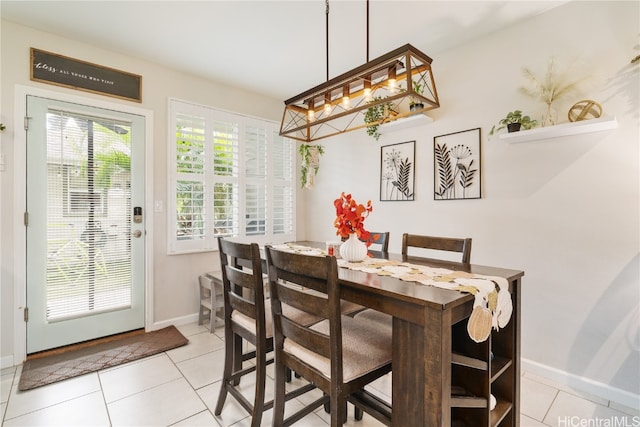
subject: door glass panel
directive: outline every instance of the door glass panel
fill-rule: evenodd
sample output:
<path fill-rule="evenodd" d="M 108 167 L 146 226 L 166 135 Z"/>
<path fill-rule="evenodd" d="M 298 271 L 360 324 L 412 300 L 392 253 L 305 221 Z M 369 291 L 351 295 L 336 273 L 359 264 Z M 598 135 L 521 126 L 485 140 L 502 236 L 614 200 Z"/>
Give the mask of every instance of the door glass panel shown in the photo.
<path fill-rule="evenodd" d="M 46 320 L 50 322 L 131 307 L 132 299 L 130 199 L 131 195 L 131 124 L 114 120 L 94 117 L 64 111 L 48 110 L 47 115 L 47 196 Z"/>

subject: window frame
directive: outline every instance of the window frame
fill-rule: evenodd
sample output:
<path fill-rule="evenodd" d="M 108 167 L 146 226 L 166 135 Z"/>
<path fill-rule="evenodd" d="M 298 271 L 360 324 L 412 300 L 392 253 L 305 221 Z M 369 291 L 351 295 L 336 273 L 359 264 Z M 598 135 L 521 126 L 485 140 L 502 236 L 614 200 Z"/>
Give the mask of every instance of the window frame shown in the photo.
<path fill-rule="evenodd" d="M 253 242 L 264 244 L 296 240 L 296 145 L 294 140 L 279 136 L 279 123 L 273 121 L 219 109 L 174 98 L 168 98 L 168 127 L 167 138 L 168 142 L 167 161 L 168 194 L 167 201 L 167 251 L 169 255 L 189 253 L 208 252 L 218 250 L 217 239 L 221 236 L 232 238 L 236 241 Z M 178 173 L 176 128 L 178 114 L 189 114 L 204 118 L 205 135 L 204 140 L 204 172 L 199 174 Z M 178 238 L 177 203 L 178 180 L 185 180 L 186 176 L 199 177 L 204 193 L 204 238 Z M 213 152 L 212 125 L 214 121 L 225 121 L 236 123 L 238 127 L 237 151 L 238 155 L 237 163 L 232 166 L 239 171 L 233 178 L 213 174 Z M 232 235 L 225 235 L 216 234 L 213 225 L 213 201 L 207 195 L 214 183 L 230 182 L 237 186 L 237 215 L 238 223 Z M 246 173 L 247 137 L 244 131 L 248 126 L 265 130 L 266 158 L 266 178 L 248 177 Z M 264 185 L 266 189 L 266 230 L 264 234 L 247 233 L 247 206 L 246 191 L 247 185 Z M 274 216 L 282 210 L 280 205 L 274 206 L 274 190 L 283 187 L 290 195 L 290 218 L 285 218 L 284 222 L 289 224 L 283 233 L 274 234 L 274 224 L 281 219 Z M 276 152 L 274 144 L 278 141 L 285 141 L 285 155 L 291 160 L 286 165 L 276 161 L 274 154 L 281 154 L 280 150 Z M 282 166 L 277 172 L 287 169 L 285 176 L 278 178 L 275 171 L 276 163 Z"/>

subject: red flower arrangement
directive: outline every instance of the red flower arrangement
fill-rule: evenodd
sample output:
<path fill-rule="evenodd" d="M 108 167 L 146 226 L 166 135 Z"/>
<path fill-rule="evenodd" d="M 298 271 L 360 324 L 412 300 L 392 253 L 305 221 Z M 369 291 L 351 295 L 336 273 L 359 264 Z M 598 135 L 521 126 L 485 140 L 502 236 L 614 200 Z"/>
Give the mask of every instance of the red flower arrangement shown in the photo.
<path fill-rule="evenodd" d="M 364 228 L 364 221 L 372 210 L 371 200 L 368 201 L 366 205 L 359 204 L 352 198 L 351 194 L 346 194 L 342 192 L 340 197 L 333 202 L 336 209 L 336 218 L 333 225 L 337 228 L 336 234 L 344 238 L 348 238 L 351 233 L 355 233 L 358 238 L 363 241 L 368 242 L 370 237 L 370 232 Z"/>

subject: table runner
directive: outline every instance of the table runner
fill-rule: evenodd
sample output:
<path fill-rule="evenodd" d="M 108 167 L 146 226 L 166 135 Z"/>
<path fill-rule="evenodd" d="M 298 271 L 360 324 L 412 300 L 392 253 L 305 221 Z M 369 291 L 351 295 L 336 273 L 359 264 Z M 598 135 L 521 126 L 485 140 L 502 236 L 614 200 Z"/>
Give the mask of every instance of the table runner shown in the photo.
<path fill-rule="evenodd" d="M 508 290 L 509 282 L 503 277 L 480 275 L 462 271 L 431 267 L 394 260 L 375 258 L 367 258 L 360 262 L 348 262 L 342 259 L 337 259 L 338 267 L 370 273 L 382 276 L 391 276 L 401 280 L 415 282 L 425 285 L 474 294 L 474 307 L 468 322 L 467 329 L 470 337 L 476 342 L 481 342 L 487 339 L 492 328 L 496 331 L 508 325 L 513 309 L 511 296 Z M 286 244 L 273 245 L 274 249 L 297 253 L 305 255 L 319 256 L 328 255 L 323 249 L 288 243 Z"/>

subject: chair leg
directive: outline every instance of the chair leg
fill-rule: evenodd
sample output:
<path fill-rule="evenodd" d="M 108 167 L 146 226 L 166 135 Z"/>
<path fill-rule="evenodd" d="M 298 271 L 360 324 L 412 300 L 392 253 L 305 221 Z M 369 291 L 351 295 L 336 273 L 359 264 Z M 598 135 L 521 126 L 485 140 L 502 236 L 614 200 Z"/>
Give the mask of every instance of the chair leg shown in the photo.
<path fill-rule="evenodd" d="M 252 418 L 251 427 L 259 427 L 264 409 L 266 375 L 266 354 L 256 349 L 256 376 L 255 393 Z"/>
<path fill-rule="evenodd" d="M 225 337 L 225 357 L 223 373 L 223 377 L 221 382 L 218 400 L 214 411 L 215 415 L 220 415 L 226 399 L 231 376 L 234 369 L 234 347 L 231 345 L 235 334 L 228 333 L 226 330 Z"/>
<path fill-rule="evenodd" d="M 214 333 L 215 329 L 216 320 L 215 309 L 212 308 L 210 315 L 210 333 Z"/>
<path fill-rule="evenodd" d="M 354 408 L 354 419 L 357 421 L 359 421 L 363 419 L 363 410 L 360 408 L 356 406 Z"/>
<path fill-rule="evenodd" d="M 346 417 L 346 401 L 340 398 L 334 393 L 330 398 L 330 406 L 332 410 L 330 411 L 331 425 L 333 427 L 335 426 L 340 427 L 345 423 Z"/>
<path fill-rule="evenodd" d="M 273 410 L 272 423 L 272 427 L 278 427 L 283 425 L 285 404 L 285 395 L 286 367 L 276 362 L 275 365 L 275 390 Z"/>
<path fill-rule="evenodd" d="M 243 342 L 243 338 L 233 333 L 233 340 L 232 338 L 233 346 L 233 358 L 232 356 L 233 364 L 233 372 L 236 372 L 242 369 L 242 365 L 243 361 L 242 358 L 243 352 L 242 348 Z M 237 378 L 232 384 L 235 386 L 239 385 L 241 379 Z"/>

